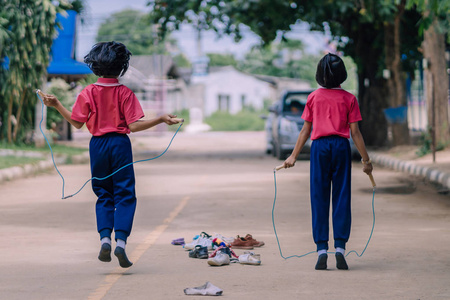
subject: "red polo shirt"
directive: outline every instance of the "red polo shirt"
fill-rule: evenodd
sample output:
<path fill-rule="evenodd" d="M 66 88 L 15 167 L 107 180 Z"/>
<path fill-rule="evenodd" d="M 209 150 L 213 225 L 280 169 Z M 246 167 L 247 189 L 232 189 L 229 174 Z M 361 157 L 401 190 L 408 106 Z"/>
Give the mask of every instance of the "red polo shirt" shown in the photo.
<path fill-rule="evenodd" d="M 326 136 L 338 135 L 346 138 L 350 138 L 349 128 L 349 124 L 362 120 L 357 100 L 354 95 L 340 88 L 331 89 L 319 88 L 308 96 L 307 102 L 302 117 L 305 121 L 312 122 L 312 130 L 311 139 L 314 140 Z"/>
<path fill-rule="evenodd" d="M 144 113 L 136 96 L 129 88 L 119 83 L 117 78 L 98 78 L 97 82 L 88 86 L 79 94 L 72 110 L 71 118 L 76 121 L 85 123 L 91 134 L 95 136 L 99 136 L 113 132 L 125 134 L 131 133 L 128 125 L 144 117 Z"/>

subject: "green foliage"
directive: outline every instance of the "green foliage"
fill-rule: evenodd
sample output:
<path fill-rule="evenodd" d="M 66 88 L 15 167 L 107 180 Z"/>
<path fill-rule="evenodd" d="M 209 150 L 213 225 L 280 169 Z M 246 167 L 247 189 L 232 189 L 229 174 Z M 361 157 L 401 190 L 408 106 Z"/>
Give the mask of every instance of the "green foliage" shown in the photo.
<path fill-rule="evenodd" d="M 209 125 L 210 125 L 213 131 L 260 131 L 264 129 L 264 120 L 262 120 L 260 116 L 264 112 L 260 112 L 244 110 L 234 115 L 232 115 L 226 112 L 217 111 L 210 116 L 205 118 L 204 122 Z"/>
<path fill-rule="evenodd" d="M 346 67 L 347 73 L 347 80 L 342 84 L 342 88 L 354 94 L 355 95 L 357 95 L 358 80 L 357 75 L 357 69 L 356 65 L 351 57 L 346 56 L 342 58 Z"/>
<path fill-rule="evenodd" d="M 422 133 L 421 137 L 420 137 L 419 142 L 420 148 L 416 151 L 416 155 L 420 157 L 424 156 L 432 152 L 432 140 L 429 128 L 426 132 Z M 436 146 L 436 151 L 439 151 L 445 149 L 446 145 L 445 143 L 439 142 L 438 142 Z"/>
<path fill-rule="evenodd" d="M 191 63 L 187 57 L 183 54 L 181 53 L 179 54 L 174 56 L 173 58 L 174 64 L 178 67 L 185 68 L 189 68 L 191 67 Z"/>
<path fill-rule="evenodd" d="M 174 40 L 167 38 L 163 41 L 158 38 L 157 34 L 153 32 L 152 28 L 148 21 L 144 13 L 136 10 L 125 10 L 114 14 L 101 24 L 97 34 L 97 42 L 113 40 L 125 44 L 132 53 L 134 55 L 167 54 L 168 52 L 167 47 L 175 44 Z"/>
<path fill-rule="evenodd" d="M 278 37 L 285 35 L 298 20 L 308 22 L 311 29 L 329 33 L 338 45 L 338 50 L 351 57 L 356 65 L 358 74 L 358 97 L 360 101 L 363 118 L 367 124 L 378 123 L 382 114 L 382 108 L 393 106 L 399 101 L 406 102 L 406 98 L 397 99 L 395 95 L 397 90 L 403 89 L 404 81 L 395 79 L 402 78 L 402 66 L 406 71 L 420 55 L 418 51 L 421 41 L 416 24 L 420 18 L 415 8 L 405 6 L 407 0 L 366 0 L 362 1 L 346 0 L 318 0 L 312 1 L 290 0 L 149 0 L 150 11 L 149 16 L 152 23 L 160 25 L 161 34 L 178 29 L 181 23 L 188 22 L 200 29 L 214 29 L 219 35 L 226 34 L 233 35 L 236 41 L 242 37 L 242 25 L 246 25 L 259 36 L 264 44 L 268 45 Z M 370 125 L 361 127 L 368 145 L 381 145 L 386 142 L 387 124 L 382 120 L 377 133 L 371 133 Z M 279 72 L 270 65 L 270 49 L 264 49 L 259 58 L 260 65 L 253 64 L 252 68 L 259 67 L 255 72 L 261 72 L 268 67 L 271 73 Z M 382 75 L 385 68 L 392 72 L 391 80 L 385 80 Z M 394 28 L 400 28 L 400 34 L 396 36 Z M 300 65 L 294 65 L 293 70 L 300 69 Z M 435 2 L 440 0 L 429 0 Z"/>
<path fill-rule="evenodd" d="M 260 36 L 265 45 L 269 45 L 281 32 L 282 36 L 290 30 L 290 26 L 300 20 L 308 22 L 313 30 L 326 31 L 331 33 L 344 53 L 354 59 L 359 71 L 371 61 L 376 63 L 379 67 L 378 77 L 382 77 L 382 71 L 385 67 L 384 58 L 384 25 L 394 22 L 394 18 L 404 7 L 405 0 L 387 0 L 383 1 L 371 0 L 362 1 L 344 0 L 331 1 L 327 0 L 306 1 L 294 0 L 282 0 L 278 1 L 266 0 L 252 1 L 242 0 L 152 0 L 148 4 L 151 9 L 149 16 L 150 21 L 161 26 L 159 34 L 163 35 L 170 31 L 178 29 L 181 23 L 188 22 L 200 29 L 214 29 L 219 35 L 226 34 L 233 35 L 237 41 L 242 37 L 241 32 L 242 24 L 247 25 L 255 33 Z M 417 38 L 418 28 L 408 23 L 404 27 L 409 29 L 401 36 L 408 36 L 408 40 L 415 41 L 407 44 L 407 48 L 403 46 L 402 53 L 408 54 L 407 59 L 412 61 L 417 58 L 409 52 L 417 53 L 417 48 L 421 45 Z M 262 62 L 258 68 L 270 67 L 268 73 L 277 73 L 270 64 L 270 58 L 272 50 L 265 47 L 257 56 Z M 291 70 L 287 76 L 295 78 L 295 73 Z M 361 57 L 360 52 L 367 53 L 367 57 Z M 372 51 L 361 50 L 364 46 Z M 407 10 L 414 11 L 413 7 L 407 7 Z M 369 55 L 378 52 L 378 56 Z M 419 21 L 413 17 L 412 21 Z"/>
<path fill-rule="evenodd" d="M 12 156 L 0 156 L 0 169 L 8 168 L 16 166 L 22 166 L 28 164 L 32 164 L 37 162 L 43 160 L 43 158 L 22 157 Z"/>
<path fill-rule="evenodd" d="M 71 106 L 74 104 L 76 95 L 68 83 L 64 80 L 60 78 L 55 78 L 51 80 L 51 81 L 46 93 L 52 94 L 56 96 L 63 106 L 70 110 Z M 54 124 L 58 123 L 64 119 L 59 112 L 55 109 L 47 109 L 47 128 L 51 128 L 54 127 Z"/>
<path fill-rule="evenodd" d="M 42 85 L 49 59 L 51 46 L 56 33 L 55 22 L 57 12 L 64 12 L 60 8 L 52 4 L 52 0 L 0 0 L 0 46 L 0 94 L 0 140 L 6 140 L 10 143 L 17 142 L 25 138 L 26 134 L 33 127 L 34 111 L 36 100 L 34 90 Z"/>
<path fill-rule="evenodd" d="M 29 144 L 20 143 L 14 144 L 6 143 L 8 142 L 4 141 L 0 143 L 0 149 L 9 149 L 19 151 L 32 151 L 48 153 L 49 150 L 47 146 L 43 147 L 37 147 L 33 145 Z M 63 144 L 53 144 L 52 147 L 53 153 L 59 155 L 78 155 L 83 153 L 87 151 L 88 149 L 81 148 L 62 145 Z"/>
<path fill-rule="evenodd" d="M 315 75 L 317 64 L 321 57 L 313 55 L 306 54 L 302 51 L 303 47 L 301 41 L 289 40 L 288 42 L 274 43 L 264 47 L 255 47 L 246 55 L 244 60 L 238 65 L 239 69 L 248 73 L 281 77 L 295 78 L 304 80 L 308 82 L 313 86 L 316 86 Z"/>
<path fill-rule="evenodd" d="M 419 23 L 419 31 L 422 36 L 424 31 L 432 24 L 434 20 L 440 21 L 436 24 L 439 26 L 438 30 L 443 33 L 448 33 L 450 26 L 450 0 L 427 0 L 429 1 L 421 0 L 407 0 L 406 8 L 411 9 L 415 8 L 422 13 L 423 17 Z M 450 41 L 450 34 L 448 37 L 448 41 Z"/>
<path fill-rule="evenodd" d="M 231 54 L 230 54 L 209 53 L 207 55 L 210 60 L 209 61 L 209 66 L 213 67 L 216 66 L 232 66 L 236 67 L 237 66 L 237 62 L 233 55 Z"/>
<path fill-rule="evenodd" d="M 96 82 L 97 82 L 98 78 L 95 74 L 89 74 L 84 78 L 79 81 L 78 84 L 82 86 L 83 88 L 87 86 Z"/>

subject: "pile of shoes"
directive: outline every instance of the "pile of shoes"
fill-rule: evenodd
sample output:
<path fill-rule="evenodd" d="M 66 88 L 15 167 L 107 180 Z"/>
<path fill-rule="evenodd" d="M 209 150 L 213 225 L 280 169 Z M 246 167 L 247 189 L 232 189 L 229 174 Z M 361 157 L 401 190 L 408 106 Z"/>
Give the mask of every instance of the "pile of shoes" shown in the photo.
<path fill-rule="evenodd" d="M 200 235 L 196 235 L 191 242 L 185 243 L 184 238 L 176 239 L 172 241 L 172 245 L 183 245 L 184 249 L 189 251 L 187 255 L 191 258 L 206 259 L 209 266 L 221 266 L 228 265 L 231 263 L 237 263 L 249 265 L 261 265 L 261 259 L 260 255 L 250 251 L 246 251 L 242 254 L 238 256 L 232 249 L 239 249 L 252 250 L 255 248 L 264 246 L 264 242 L 255 240 L 250 233 L 243 237 L 238 235 L 235 239 L 218 234 L 210 235 L 203 231 Z"/>

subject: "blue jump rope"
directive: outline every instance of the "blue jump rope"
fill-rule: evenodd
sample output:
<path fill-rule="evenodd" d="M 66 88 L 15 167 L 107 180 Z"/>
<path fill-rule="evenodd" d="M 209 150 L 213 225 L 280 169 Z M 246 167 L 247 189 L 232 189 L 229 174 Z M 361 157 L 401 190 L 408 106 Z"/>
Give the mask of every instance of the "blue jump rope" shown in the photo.
<path fill-rule="evenodd" d="M 70 195 L 65 196 L 65 180 L 63 176 L 56 165 L 52 148 L 47 138 L 42 129 L 43 116 L 39 124 L 39 128 L 50 150 L 51 154 L 52 160 L 54 167 L 62 180 L 62 195 L 61 199 L 66 199 L 74 196 L 78 194 L 90 181 L 94 180 L 104 180 L 114 175 L 123 169 L 131 165 L 142 162 L 154 160 L 164 155 L 168 150 L 172 143 L 172 142 L 183 124 L 183 120 L 172 137 L 168 145 L 164 151 L 160 154 L 154 157 L 146 159 L 135 161 L 125 165 L 115 171 L 109 175 L 101 178 L 97 177 L 93 177 L 87 180 L 78 191 Z M 36 94 L 42 104 L 42 117 L 44 114 L 44 103 L 42 99 L 39 94 L 40 90 L 36 90 Z"/>
<path fill-rule="evenodd" d="M 276 172 L 285 167 L 280 166 L 273 169 L 274 175 L 274 182 L 275 192 L 272 211 L 272 219 L 273 227 L 278 246 L 281 257 L 286 260 L 294 257 L 301 258 L 313 253 L 317 253 L 316 251 L 312 251 L 301 255 L 293 255 L 285 257 L 282 252 L 279 240 L 276 229 L 274 217 L 275 206 L 277 197 L 277 191 Z M 355 253 L 359 258 L 363 255 L 367 248 L 372 237 L 374 229 L 375 223 L 375 216 L 374 201 L 376 185 L 372 175 L 369 175 L 373 187 L 372 204 L 372 208 L 373 222 L 371 232 L 368 240 L 363 250 L 360 255 L 354 250 L 349 251 L 345 256 L 346 257 L 351 253 Z M 335 254 L 335 252 L 326 252 L 331 254 Z"/>

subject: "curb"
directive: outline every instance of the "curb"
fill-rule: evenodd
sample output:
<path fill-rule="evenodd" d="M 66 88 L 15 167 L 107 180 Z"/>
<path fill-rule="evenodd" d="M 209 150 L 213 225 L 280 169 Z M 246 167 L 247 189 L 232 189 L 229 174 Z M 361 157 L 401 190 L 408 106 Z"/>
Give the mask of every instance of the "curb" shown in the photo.
<path fill-rule="evenodd" d="M 16 179 L 21 178 L 44 171 L 48 170 L 54 166 L 51 160 L 41 161 L 37 163 L 33 164 L 28 164 L 21 166 L 17 166 L 0 170 L 0 183 L 6 181 L 10 181 Z"/>
<path fill-rule="evenodd" d="M 404 161 L 397 159 L 384 155 L 372 153 L 370 155 L 372 161 L 384 167 L 388 167 L 397 171 L 403 172 L 428 179 L 429 181 L 441 184 L 444 188 L 450 189 L 450 173 L 440 171 L 431 167 L 417 165 L 412 162 L 408 161 Z"/>
<path fill-rule="evenodd" d="M 7 181 L 11 181 L 20 178 L 22 178 L 42 172 L 50 170 L 54 168 L 53 162 L 50 158 L 49 160 L 42 161 L 32 164 L 28 164 L 21 166 L 17 166 L 9 168 L 0 169 L 0 183 Z M 70 160 L 72 164 L 78 164 L 89 163 L 89 153 L 85 151 L 85 153 L 68 157 L 63 158 L 61 157 L 55 158 L 57 165 L 64 165 L 68 163 L 68 160 Z M 8 151 L 6 154 L 11 155 Z M 16 155 L 18 152 L 12 154 Z M 24 156 L 29 156 L 27 155 L 21 155 Z"/>

